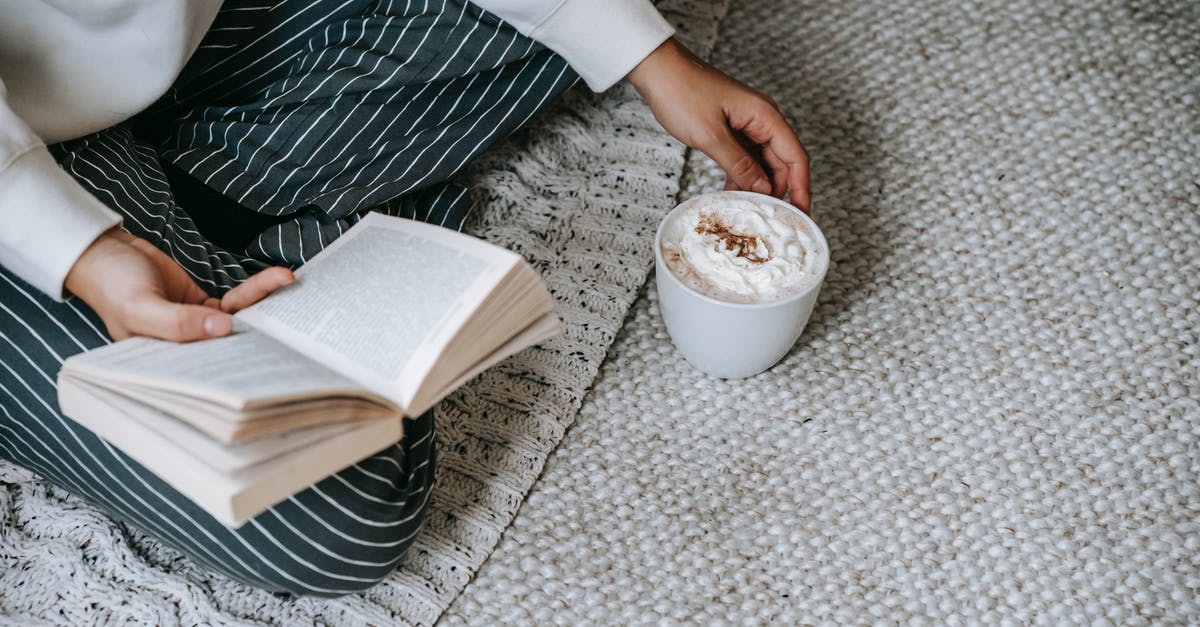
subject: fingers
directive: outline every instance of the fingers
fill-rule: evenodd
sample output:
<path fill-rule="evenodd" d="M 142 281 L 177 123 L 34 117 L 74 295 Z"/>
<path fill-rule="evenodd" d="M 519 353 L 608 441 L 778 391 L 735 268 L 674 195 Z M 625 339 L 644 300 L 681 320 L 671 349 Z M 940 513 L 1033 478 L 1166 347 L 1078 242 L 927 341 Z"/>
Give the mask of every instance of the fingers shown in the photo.
<path fill-rule="evenodd" d="M 793 204 L 807 213 L 811 213 L 810 166 L 807 152 L 801 148 L 802 159 L 797 162 L 789 162 L 787 176 L 790 193 L 790 199 Z"/>
<path fill-rule="evenodd" d="M 728 176 L 727 188 L 779 194 L 790 188 L 790 202 L 807 211 L 810 207 L 808 156 L 791 128 L 771 98 L 701 62 L 672 40 L 668 40 L 629 74 L 629 80 L 646 100 L 656 118 L 668 132 L 714 159 Z M 750 140 L 751 150 L 739 143 L 739 134 Z"/>
<path fill-rule="evenodd" d="M 178 303 L 189 304 L 210 304 L 211 299 L 207 294 L 172 257 L 146 240 L 128 234 L 127 242 L 136 249 L 153 265 L 160 280 L 159 284 L 167 300 Z"/>
<path fill-rule="evenodd" d="M 762 151 L 763 159 L 768 169 L 772 182 L 772 189 L 771 196 L 780 197 L 789 189 L 788 172 L 787 164 L 774 153 L 775 152 L 768 147 Z"/>
<path fill-rule="evenodd" d="M 719 131 L 715 132 L 710 140 L 698 147 L 712 158 L 725 172 L 733 188 L 767 194 L 771 193 L 771 183 L 760 164 L 740 143 L 728 127 L 722 127 Z M 727 184 L 727 190 L 731 185 Z"/>
<path fill-rule="evenodd" d="M 177 304 L 164 300 L 150 300 L 128 305 L 125 317 L 125 331 L 131 335 L 149 336 L 176 342 L 186 342 L 228 335 L 232 329 L 232 317 L 228 314 L 200 305 L 187 305 Z"/>
<path fill-rule="evenodd" d="M 811 207 L 809 156 L 792 129 L 777 107 L 769 99 L 761 98 L 754 104 L 746 106 L 746 113 L 731 112 L 730 119 L 732 126 L 763 147 L 764 159 L 771 168 L 777 186 L 784 180 L 789 191 L 789 201 L 807 213 Z"/>
<path fill-rule="evenodd" d="M 220 302 L 220 309 L 227 313 L 235 313 L 257 302 L 275 290 L 294 281 L 294 276 L 291 270 L 283 267 L 271 267 L 257 273 L 226 293 Z"/>

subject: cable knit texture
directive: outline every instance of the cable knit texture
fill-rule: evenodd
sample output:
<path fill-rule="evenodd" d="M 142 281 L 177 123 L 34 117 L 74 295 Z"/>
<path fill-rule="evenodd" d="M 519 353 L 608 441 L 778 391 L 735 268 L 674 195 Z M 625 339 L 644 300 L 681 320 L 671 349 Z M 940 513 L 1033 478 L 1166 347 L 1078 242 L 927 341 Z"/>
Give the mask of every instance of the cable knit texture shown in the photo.
<path fill-rule="evenodd" d="M 209 573 L 135 529 L 113 523 L 99 511 L 23 469 L 0 460 L 0 623 L 132 624 L 432 624 L 487 558 L 538 476 L 550 451 L 562 440 L 652 265 L 652 240 L 659 218 L 675 204 L 686 149 L 663 131 L 631 87 L 621 85 L 598 97 L 579 86 L 504 144 L 480 158 L 463 177 L 475 188 L 478 206 L 470 232 L 523 254 L 543 275 L 556 298 L 565 330 L 561 337 L 512 358 L 452 395 L 437 408 L 439 472 L 430 514 L 408 558 L 388 579 L 365 593 L 335 600 L 303 599 L 287 601 Z M 725 2 L 665 0 L 658 7 L 691 45 L 706 51 L 714 40 Z"/>

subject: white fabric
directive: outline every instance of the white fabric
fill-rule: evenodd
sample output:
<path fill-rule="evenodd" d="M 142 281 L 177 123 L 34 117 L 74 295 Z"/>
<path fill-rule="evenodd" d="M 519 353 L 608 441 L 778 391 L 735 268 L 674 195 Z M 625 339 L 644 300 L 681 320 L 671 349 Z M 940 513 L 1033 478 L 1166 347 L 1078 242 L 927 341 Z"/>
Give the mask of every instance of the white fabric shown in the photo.
<path fill-rule="evenodd" d="M 24 279 L 37 289 L 55 298 L 62 299 L 64 281 L 75 261 L 100 233 L 121 223 L 120 216 L 105 206 L 59 167 L 44 146 L 36 145 L 14 158 L 6 168 L 0 169 L 0 215 L 4 221 L 0 228 L 0 264 Z"/>
<path fill-rule="evenodd" d="M 46 151 L 44 144 L 79 137 L 117 123 L 145 108 L 166 91 L 200 41 L 220 6 L 219 0 L 172 2 L 149 0 L 62 3 L 52 1 L 0 0 L 0 264 L 54 299 L 62 299 L 64 279 L 80 254 L 103 232 L 121 219 L 61 170 Z"/>
<path fill-rule="evenodd" d="M 5 83 L 0 80 L 0 264 L 23 278 L 38 289 L 56 298 L 61 298 L 63 282 L 74 261 L 101 232 L 120 222 L 120 218 L 84 190 L 59 168 L 32 129 L 7 105 Z"/>
<path fill-rule="evenodd" d="M 201 40 L 220 7 L 220 0 L 105 0 L 97 2 L 50 0 L 0 0 L 0 77 L 7 84 L 9 105 L 45 143 L 51 144 L 84 135 L 113 125 L 144 109 L 167 90 Z"/>
<path fill-rule="evenodd" d="M 115 214 L 96 202 L 72 179 L 49 170 L 42 145 L 79 137 L 115 124 L 139 112 L 167 90 L 197 46 L 219 9 L 219 0 L 162 1 L 156 0 L 62 3 L 51 0 L 0 0 L 0 187 L 0 246 L 0 264 L 52 297 L 62 299 L 62 283 L 78 256 L 98 235 L 118 221 Z M 674 31 L 647 0 L 482 0 L 477 3 L 564 56 L 595 91 L 603 90 L 617 82 Z M 40 229 L 46 232 L 31 241 L 26 236 Z M 17 160 L 31 150 L 41 155 Z M 6 172 L 19 161 L 20 172 Z M 46 229 L 51 223 L 65 228 Z"/>
<path fill-rule="evenodd" d="M 542 43 L 562 56 L 594 92 L 604 91 L 620 80 L 675 31 L 648 0 L 471 0 L 476 4 L 506 20 L 524 34 Z"/>

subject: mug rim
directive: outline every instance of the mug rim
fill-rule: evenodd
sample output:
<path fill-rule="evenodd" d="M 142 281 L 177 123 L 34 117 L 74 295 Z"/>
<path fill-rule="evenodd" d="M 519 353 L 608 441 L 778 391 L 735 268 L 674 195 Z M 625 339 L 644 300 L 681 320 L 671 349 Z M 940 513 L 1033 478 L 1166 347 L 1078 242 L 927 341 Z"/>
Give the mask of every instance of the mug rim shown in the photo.
<path fill-rule="evenodd" d="M 788 304 L 808 296 L 811 292 L 820 288 L 828 271 L 830 260 L 828 243 L 819 227 L 812 218 L 790 203 L 772 196 L 751 191 L 725 190 L 726 191 L 709 192 L 693 196 L 677 204 L 662 219 L 656 231 L 654 243 L 656 266 L 662 268 L 674 284 L 683 288 L 687 292 L 705 301 L 738 309 L 762 309 L 776 307 Z M 698 199 L 729 195 L 742 197 L 784 207 L 801 217 L 819 241 L 823 249 L 821 273 L 811 287 L 784 298 L 756 303 L 742 303 L 723 300 L 701 292 L 689 286 L 673 273 L 666 264 L 662 254 L 661 241 L 664 228 L 674 215 L 684 207 Z"/>

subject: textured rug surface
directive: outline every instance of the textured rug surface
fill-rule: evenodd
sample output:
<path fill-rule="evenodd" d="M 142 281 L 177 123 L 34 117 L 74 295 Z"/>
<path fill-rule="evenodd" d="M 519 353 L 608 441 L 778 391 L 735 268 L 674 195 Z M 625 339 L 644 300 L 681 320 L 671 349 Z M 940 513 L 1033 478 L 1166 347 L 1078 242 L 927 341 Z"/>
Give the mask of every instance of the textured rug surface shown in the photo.
<path fill-rule="evenodd" d="M 772 94 L 790 112 L 813 157 L 815 213 L 830 242 L 834 261 L 812 320 L 799 344 L 774 370 L 746 381 L 724 382 L 700 375 L 679 361 L 660 321 L 653 288 L 636 304 L 584 408 L 492 556 L 446 614 L 443 623 L 627 624 L 653 622 L 707 624 L 1200 624 L 1200 9 L 1196 2 L 824 2 L 765 0 L 735 2 L 721 28 L 715 62 Z M 685 181 L 684 196 L 721 187 L 702 159 Z"/>
<path fill-rule="evenodd" d="M 368 592 L 332 601 L 308 599 L 289 602 L 202 571 L 186 559 L 130 528 L 115 524 L 84 503 L 18 467 L 0 461 L 0 622 L 18 624 L 194 624 L 198 623 L 277 624 L 428 624 L 435 621 L 491 551 L 573 419 L 652 264 L 651 242 L 659 217 L 674 204 L 684 163 L 684 148 L 663 132 L 634 91 L 624 85 L 598 97 L 577 88 L 506 143 L 479 160 L 467 175 L 479 200 L 471 232 L 524 254 L 545 277 L 556 299 L 565 334 L 489 371 L 438 406 L 439 469 L 431 511 L 410 556 L 392 576 Z M 695 49 L 710 48 L 726 3 L 722 0 L 667 0 L 659 5 Z"/>

